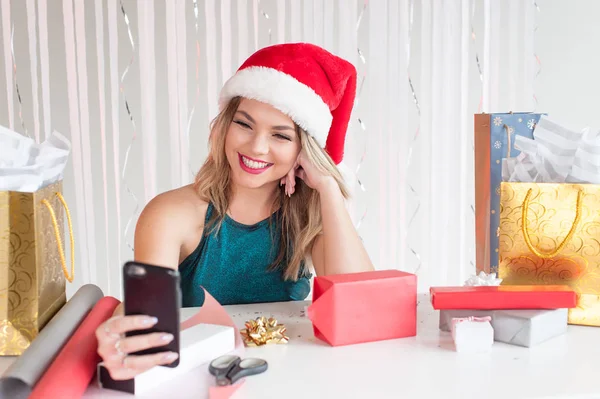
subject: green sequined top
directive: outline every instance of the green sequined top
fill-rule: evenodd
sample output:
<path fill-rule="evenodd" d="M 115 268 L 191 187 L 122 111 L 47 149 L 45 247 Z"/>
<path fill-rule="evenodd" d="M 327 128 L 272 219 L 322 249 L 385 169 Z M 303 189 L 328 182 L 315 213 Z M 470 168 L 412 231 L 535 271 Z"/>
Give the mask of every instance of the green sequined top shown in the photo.
<path fill-rule="evenodd" d="M 268 218 L 253 225 L 245 225 L 235 221 L 226 215 L 218 232 L 214 231 L 207 235 L 205 230 L 198 246 L 179 266 L 181 277 L 182 307 L 193 307 L 202 306 L 204 299 L 203 287 L 222 305 L 303 300 L 307 297 L 310 291 L 310 274 L 302 264 L 298 281 L 284 281 L 280 269 L 273 271 L 267 270 L 277 256 L 280 243 L 279 231 L 280 227 L 277 221 L 279 211 Z M 206 214 L 205 227 L 215 209 L 209 204 Z M 273 234 L 272 229 L 276 229 Z"/>

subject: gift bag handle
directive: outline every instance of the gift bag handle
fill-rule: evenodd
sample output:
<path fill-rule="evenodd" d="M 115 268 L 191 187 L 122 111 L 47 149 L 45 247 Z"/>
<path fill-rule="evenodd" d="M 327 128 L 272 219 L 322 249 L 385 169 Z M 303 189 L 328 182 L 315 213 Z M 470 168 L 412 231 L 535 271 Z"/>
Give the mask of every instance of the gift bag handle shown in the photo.
<path fill-rule="evenodd" d="M 505 125 L 504 123 L 504 128 L 506 132 L 507 138 L 507 151 L 506 158 L 509 159 L 511 158 L 511 137 L 510 133 L 509 128 L 506 123 Z"/>
<path fill-rule="evenodd" d="M 56 196 L 59 198 L 65 210 L 67 218 L 70 238 L 71 250 L 71 273 L 69 274 L 66 265 L 66 261 L 58 224 L 55 213 L 51 205 L 47 199 L 43 199 L 42 202 L 47 208 L 50 214 L 57 242 L 63 272 L 67 280 L 72 283 L 74 278 L 74 274 L 75 262 L 74 264 L 75 252 L 74 237 L 70 213 L 69 209 L 61 193 L 56 192 Z"/>
<path fill-rule="evenodd" d="M 582 191 L 578 190 L 575 219 L 570 230 L 562 242 L 557 246 L 555 250 L 549 253 L 543 253 L 533 246 L 528 229 L 528 221 L 527 217 L 529 208 L 530 198 L 532 194 L 532 189 L 529 189 L 522 204 L 522 232 L 526 243 L 530 251 L 540 258 L 547 259 L 554 257 L 561 252 L 571 239 L 575 232 L 579 224 L 581 217 L 581 209 Z"/>

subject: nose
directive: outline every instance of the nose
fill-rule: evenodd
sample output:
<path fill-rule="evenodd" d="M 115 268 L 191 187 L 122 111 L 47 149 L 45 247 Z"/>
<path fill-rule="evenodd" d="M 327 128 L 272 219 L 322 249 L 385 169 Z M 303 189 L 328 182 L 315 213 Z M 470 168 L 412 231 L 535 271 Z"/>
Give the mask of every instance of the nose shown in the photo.
<path fill-rule="evenodd" d="M 256 155 L 263 155 L 268 154 L 269 150 L 269 148 L 268 135 L 262 134 L 256 134 L 253 139 L 252 146 L 253 153 Z"/>

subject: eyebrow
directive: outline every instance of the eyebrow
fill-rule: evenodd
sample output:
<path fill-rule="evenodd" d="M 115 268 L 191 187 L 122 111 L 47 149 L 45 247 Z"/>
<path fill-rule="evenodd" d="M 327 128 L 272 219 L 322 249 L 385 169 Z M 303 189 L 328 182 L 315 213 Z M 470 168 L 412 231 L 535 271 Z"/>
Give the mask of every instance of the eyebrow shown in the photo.
<path fill-rule="evenodd" d="M 274 130 L 288 130 L 295 131 L 295 128 L 288 125 L 278 125 L 276 126 L 272 126 L 273 131 Z M 236 111 L 240 113 L 248 119 L 251 123 L 256 124 L 255 120 L 246 112 L 242 110 L 240 110 Z"/>

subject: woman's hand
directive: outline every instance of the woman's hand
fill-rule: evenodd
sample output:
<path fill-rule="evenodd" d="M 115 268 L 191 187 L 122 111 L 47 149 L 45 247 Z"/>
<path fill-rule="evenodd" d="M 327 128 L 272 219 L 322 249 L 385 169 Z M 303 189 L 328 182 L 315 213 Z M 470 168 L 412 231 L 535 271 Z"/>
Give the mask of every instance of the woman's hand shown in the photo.
<path fill-rule="evenodd" d="M 299 155 L 292 169 L 280 181 L 280 185 L 285 185 L 285 191 L 286 195 L 291 196 L 295 191 L 295 184 L 296 186 L 295 178 L 298 177 L 302 179 L 309 187 L 320 192 L 322 188 L 330 183 L 335 181 L 331 175 L 321 172 L 317 168 L 307 157 L 304 150 L 302 150 Z"/>
<path fill-rule="evenodd" d="M 148 355 L 128 355 L 132 353 L 146 349 L 164 346 L 174 339 L 171 334 L 153 333 L 126 338 L 125 333 L 132 331 L 148 329 L 158 322 L 154 317 L 137 316 L 115 316 L 99 326 L 96 332 L 98 343 L 98 352 L 111 376 L 115 380 L 127 380 L 155 366 L 170 364 L 178 357 L 177 353 L 171 352 L 165 352 Z"/>

